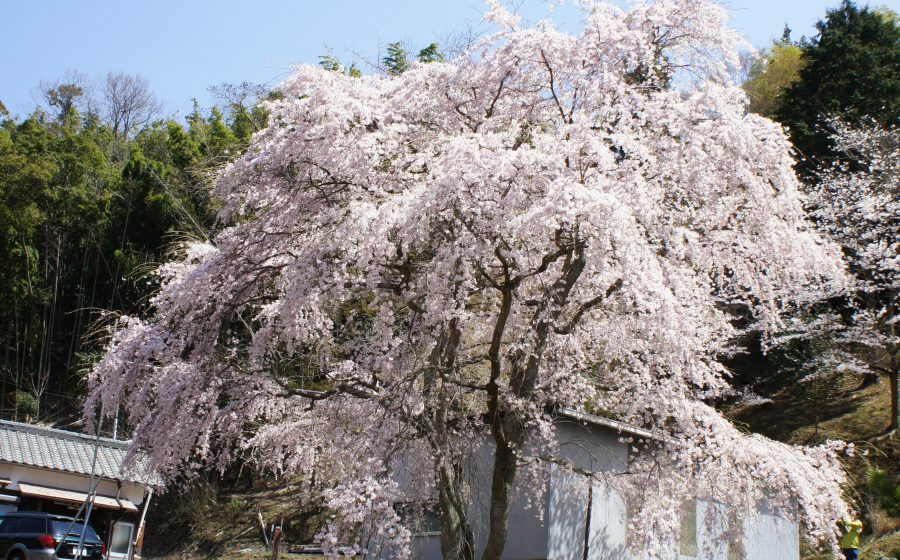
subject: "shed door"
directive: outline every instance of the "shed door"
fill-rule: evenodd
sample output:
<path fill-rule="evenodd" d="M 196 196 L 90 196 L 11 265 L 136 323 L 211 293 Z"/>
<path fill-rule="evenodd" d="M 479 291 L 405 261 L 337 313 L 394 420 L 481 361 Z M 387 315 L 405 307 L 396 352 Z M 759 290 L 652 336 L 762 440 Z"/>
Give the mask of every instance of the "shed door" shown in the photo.
<path fill-rule="evenodd" d="M 134 532 L 134 524 L 120 521 L 114 523 L 109 545 L 109 553 L 108 555 L 110 559 L 126 559 L 130 558 L 131 548 Z"/>

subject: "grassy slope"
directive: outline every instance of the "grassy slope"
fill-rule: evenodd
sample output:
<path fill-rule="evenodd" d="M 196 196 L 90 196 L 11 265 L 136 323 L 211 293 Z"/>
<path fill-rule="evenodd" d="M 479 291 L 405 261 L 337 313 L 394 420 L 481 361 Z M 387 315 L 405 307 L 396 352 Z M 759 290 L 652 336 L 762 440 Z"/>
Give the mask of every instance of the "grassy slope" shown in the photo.
<path fill-rule="evenodd" d="M 786 390 L 774 395 L 770 404 L 736 407 L 728 411 L 730 418 L 750 430 L 778 440 L 796 444 L 816 444 L 828 439 L 839 439 L 854 443 L 860 451 L 857 456 L 846 461 L 846 467 L 854 487 L 848 490 L 848 496 L 863 514 L 868 530 L 877 533 L 864 536 L 860 558 L 864 560 L 879 560 L 882 555 L 900 557 L 900 519 L 890 517 L 873 504 L 866 492 L 865 475 L 868 467 L 873 466 L 886 470 L 895 477 L 900 476 L 900 433 L 891 438 L 883 436 L 889 417 L 889 390 L 886 382 L 858 391 L 844 387 L 829 399 L 818 402 L 804 401 Z M 804 558 L 830 558 L 830 555 L 818 555 L 808 550 L 804 552 Z M 815 410 L 818 410 L 818 432 L 815 425 Z"/>

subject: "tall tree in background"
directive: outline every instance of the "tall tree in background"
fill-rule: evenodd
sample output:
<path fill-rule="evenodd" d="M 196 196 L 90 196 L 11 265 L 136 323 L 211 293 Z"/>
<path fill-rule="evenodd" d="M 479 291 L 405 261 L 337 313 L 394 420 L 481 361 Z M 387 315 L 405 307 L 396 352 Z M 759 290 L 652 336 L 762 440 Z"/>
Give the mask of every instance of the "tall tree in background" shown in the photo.
<path fill-rule="evenodd" d="M 110 127 L 115 138 L 127 138 L 134 130 L 150 122 L 161 109 L 161 105 L 152 92 L 148 81 L 143 76 L 121 72 L 109 72 L 102 83 L 100 92 L 102 97 L 104 116 Z"/>
<path fill-rule="evenodd" d="M 77 114 L 70 106 L 59 121 L 49 121 L 41 111 L 19 124 L 4 121 L 0 151 L 0 187 L 3 199 L 3 290 L 6 301 L 1 312 L 4 349 L 3 366 L 18 391 L 30 391 L 38 400 L 49 387 L 54 373 L 60 370 L 74 372 L 77 323 L 83 318 L 73 310 L 87 304 L 85 297 L 98 262 L 89 257 L 105 229 L 105 218 L 116 181 L 115 170 L 108 165 L 102 149 L 92 138 L 95 130 L 82 126 Z"/>
<path fill-rule="evenodd" d="M 786 27 L 782 38 L 776 41 L 752 63 L 747 78 L 742 85 L 749 98 L 749 110 L 761 115 L 772 118 L 778 105 L 778 98 L 786 88 L 800 78 L 800 70 L 805 66 L 801 48 L 790 40 L 790 30 Z"/>
<path fill-rule="evenodd" d="M 238 139 L 244 142 L 248 141 L 254 132 L 261 131 L 265 126 L 269 115 L 259 102 L 275 95 L 269 88 L 261 84 L 243 82 L 239 84 L 225 83 L 210 87 L 210 91 L 221 107 L 225 109 L 229 125 Z M 354 67 L 352 65 L 349 73 L 353 74 Z"/>
<path fill-rule="evenodd" d="M 444 58 L 443 54 L 440 51 L 437 43 L 432 43 L 419 51 L 417 55 L 417 60 L 422 63 L 443 62 Z"/>
<path fill-rule="evenodd" d="M 41 81 L 38 86 L 39 97 L 43 103 L 42 109 L 49 114 L 54 115 L 56 119 L 60 121 L 64 120 L 66 114 L 76 111 L 84 119 L 96 118 L 98 111 L 98 104 L 94 95 L 95 85 L 89 77 L 76 70 L 68 70 L 59 78 L 48 81 Z"/>
<path fill-rule="evenodd" d="M 425 64 L 363 80 L 305 65 L 280 88 L 284 98 L 268 104 L 273 124 L 255 136 L 248 154 L 229 167 L 216 185 L 231 225 L 208 242 L 188 243 L 183 258 L 158 270 L 163 283 L 148 317 L 124 319 L 92 376 L 88 418 L 125 406 L 137 444 L 169 478 L 194 470 L 199 462 L 224 465 L 237 455 L 287 476 L 312 474 L 334 516 L 320 540 L 334 558 L 338 542 L 377 557 L 380 545 L 405 548 L 409 535 L 391 505 L 401 497 L 393 473 L 402 467 L 423 484 L 402 498 L 438 504 L 442 549 L 447 560 L 473 560 L 477 531 L 485 538 L 484 560 L 502 558 L 515 492 L 537 493 L 555 443 L 553 408 L 598 408 L 667 436 L 637 455 L 614 484 L 636 506 L 632 538 L 652 559 L 671 556 L 679 503 L 698 495 L 752 516 L 759 502 L 800 515 L 811 540 L 826 542 L 844 505 L 839 484 L 843 478 L 832 447 L 796 448 L 741 433 L 706 402 L 728 388 L 720 356 L 735 333 L 723 303 L 746 304 L 766 331 L 778 328 L 785 303 L 814 296 L 825 276 L 841 277 L 839 251 L 808 230 L 786 138 L 777 124 L 746 111 L 743 94 L 726 79 L 741 38 L 725 26 L 725 9 L 700 0 L 665 0 L 624 10 L 596 5 L 579 37 L 549 27 L 519 29 L 518 19 L 494 2 L 490 17 L 502 30 L 453 63 Z M 478 486 L 465 469 L 481 444 L 492 449 L 487 523 L 474 524 L 467 506 Z M 687 93 L 665 87 L 678 67 L 711 77 Z"/>
<path fill-rule="evenodd" d="M 396 76 L 401 74 L 409 68 L 409 61 L 407 53 L 402 43 L 398 42 L 394 42 L 387 45 L 387 53 L 382 62 L 387 73 L 392 76 Z"/>
<path fill-rule="evenodd" d="M 63 420 L 76 414 L 83 387 L 80 373 L 84 354 L 93 348 L 84 338 L 103 311 L 134 313 L 146 308 L 153 285 L 144 274 L 156 266 L 172 241 L 205 236 L 216 212 L 210 200 L 208 186 L 217 169 L 241 153 L 253 131 L 265 125 L 265 114 L 248 91 L 237 92 L 224 113 L 213 107 L 205 116 L 197 107 L 184 122 L 158 121 L 140 127 L 152 106 L 122 105 L 123 112 L 83 113 L 80 109 L 90 109 L 90 83 L 74 71 L 57 80 L 40 84 L 47 111 L 39 108 L 19 122 L 0 111 L 0 414 L 16 417 L 22 411 L 32 420 Z M 143 81 L 140 90 L 148 93 L 150 87 Z"/>
<path fill-rule="evenodd" d="M 838 8 L 828 11 L 825 19 L 817 23 L 818 36 L 803 43 L 801 49 L 805 65 L 800 71 L 800 79 L 791 84 L 782 94 L 774 115 L 777 120 L 789 128 L 791 139 L 799 154 L 799 169 L 807 176 L 811 175 L 817 166 L 834 156 L 832 140 L 825 119 L 839 118 L 849 123 L 859 123 L 866 116 L 886 125 L 898 124 L 900 117 L 900 28 L 895 14 L 859 6 L 848 0 L 844 0 Z"/>

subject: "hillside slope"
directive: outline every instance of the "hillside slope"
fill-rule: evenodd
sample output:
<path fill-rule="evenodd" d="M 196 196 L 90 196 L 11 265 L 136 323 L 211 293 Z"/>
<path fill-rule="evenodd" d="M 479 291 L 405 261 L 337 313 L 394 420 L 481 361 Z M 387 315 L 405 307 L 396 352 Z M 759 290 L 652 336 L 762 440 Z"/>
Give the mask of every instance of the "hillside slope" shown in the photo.
<path fill-rule="evenodd" d="M 856 391 L 849 387 L 839 387 L 826 398 L 815 400 L 804 398 L 787 388 L 771 396 L 768 402 L 732 407 L 728 412 L 730 419 L 747 429 L 777 440 L 800 445 L 814 445 L 829 439 L 838 439 L 854 443 L 858 453 L 844 463 L 853 485 L 848 490 L 848 497 L 862 514 L 866 529 L 860 553 L 860 560 L 879 560 L 885 557 L 900 558 L 900 518 L 890 516 L 878 503 L 867 478 L 871 468 L 885 470 L 888 479 L 900 484 L 900 434 L 886 437 L 885 432 L 889 417 L 890 396 L 887 384 L 881 383 Z M 806 550 L 804 556 L 809 559 L 830 558 L 830 555 L 822 555 Z"/>

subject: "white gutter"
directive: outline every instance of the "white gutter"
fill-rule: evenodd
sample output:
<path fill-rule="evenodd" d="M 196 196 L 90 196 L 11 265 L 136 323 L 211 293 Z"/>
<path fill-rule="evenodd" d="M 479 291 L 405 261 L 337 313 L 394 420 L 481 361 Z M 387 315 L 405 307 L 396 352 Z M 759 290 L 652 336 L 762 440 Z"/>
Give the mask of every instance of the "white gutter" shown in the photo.
<path fill-rule="evenodd" d="M 669 438 L 663 435 L 654 433 L 648 430 L 634 426 L 618 421 L 564 407 L 558 408 L 558 414 L 565 417 L 576 420 L 613 429 L 621 433 L 628 433 L 639 437 L 661 441 L 668 441 Z"/>

